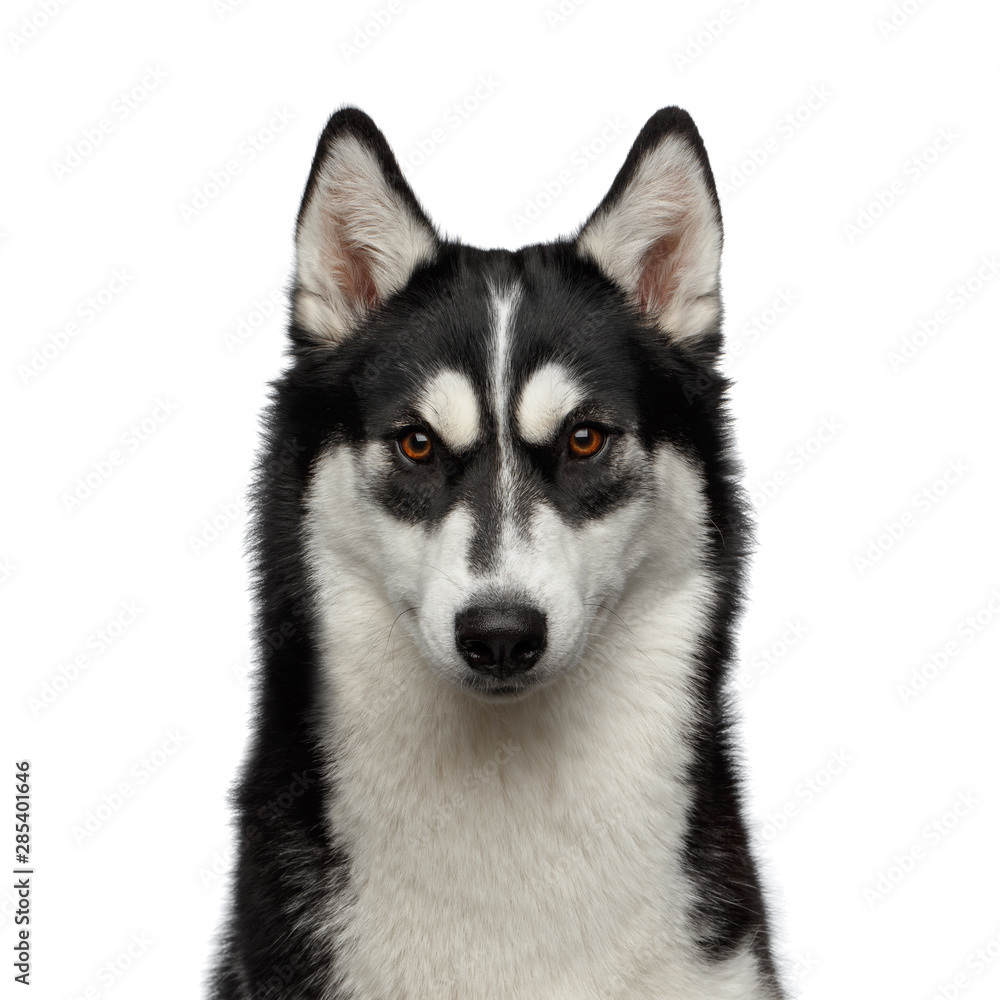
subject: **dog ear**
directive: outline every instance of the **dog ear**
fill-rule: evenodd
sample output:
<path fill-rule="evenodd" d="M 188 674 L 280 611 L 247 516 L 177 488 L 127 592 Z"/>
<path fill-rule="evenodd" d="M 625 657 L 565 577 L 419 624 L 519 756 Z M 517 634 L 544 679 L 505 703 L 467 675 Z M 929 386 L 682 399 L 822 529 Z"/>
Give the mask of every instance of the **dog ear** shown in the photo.
<path fill-rule="evenodd" d="M 699 349 L 718 351 L 721 308 L 719 281 L 722 232 L 719 202 L 705 148 L 690 115 L 676 106 L 659 110 L 643 127 L 605 199 L 576 235 L 577 252 L 594 262 L 605 275 L 625 292 L 637 310 L 676 342 Z"/>
<path fill-rule="evenodd" d="M 297 221 L 296 275 L 293 302 L 294 323 L 314 340 L 334 344 L 341 342 L 362 318 L 383 304 L 389 296 L 403 287 L 418 267 L 434 259 L 439 245 L 438 237 L 406 182 L 384 137 L 367 115 L 355 108 L 344 108 L 330 118 L 320 138 Z"/>

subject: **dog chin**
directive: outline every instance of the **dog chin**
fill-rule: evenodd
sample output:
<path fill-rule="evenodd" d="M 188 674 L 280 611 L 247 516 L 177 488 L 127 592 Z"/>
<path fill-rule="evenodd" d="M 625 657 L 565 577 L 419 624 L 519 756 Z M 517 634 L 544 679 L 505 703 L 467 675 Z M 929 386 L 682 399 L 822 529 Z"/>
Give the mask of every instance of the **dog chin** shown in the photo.
<path fill-rule="evenodd" d="M 460 683 L 462 688 L 476 700 L 485 703 L 493 704 L 500 703 L 511 703 L 525 700 L 550 683 L 552 675 L 538 675 L 533 677 L 529 675 L 500 679 L 477 676 L 464 677 Z"/>
<path fill-rule="evenodd" d="M 489 704 L 513 703 L 526 700 L 541 691 L 562 683 L 573 683 L 575 670 L 581 658 L 581 651 L 574 651 L 571 655 L 562 657 L 558 661 L 548 662 L 544 660 L 530 670 L 503 679 L 477 673 L 467 668 L 458 673 L 448 675 L 448 679 L 477 701 Z"/>

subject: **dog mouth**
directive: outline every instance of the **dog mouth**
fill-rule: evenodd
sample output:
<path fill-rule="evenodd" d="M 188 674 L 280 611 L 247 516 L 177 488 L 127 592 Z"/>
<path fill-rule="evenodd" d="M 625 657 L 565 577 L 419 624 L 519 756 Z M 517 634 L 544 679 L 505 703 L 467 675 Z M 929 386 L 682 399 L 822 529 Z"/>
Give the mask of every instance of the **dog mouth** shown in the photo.
<path fill-rule="evenodd" d="M 545 680 L 537 674 L 522 675 L 501 678 L 479 675 L 466 676 L 461 680 L 462 687 L 471 694 L 481 700 L 490 702 L 499 701 L 517 701 L 545 685 Z"/>

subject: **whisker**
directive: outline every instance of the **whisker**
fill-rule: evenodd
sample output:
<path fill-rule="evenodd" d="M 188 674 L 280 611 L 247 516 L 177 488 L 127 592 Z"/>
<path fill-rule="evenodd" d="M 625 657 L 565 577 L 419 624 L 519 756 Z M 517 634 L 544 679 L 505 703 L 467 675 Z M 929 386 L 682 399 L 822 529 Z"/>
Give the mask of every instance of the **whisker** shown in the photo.
<path fill-rule="evenodd" d="M 385 660 L 392 634 L 395 625 L 403 615 L 409 612 L 414 612 L 419 609 L 415 606 L 411 606 L 400 612 L 395 618 L 387 634 L 385 644 L 379 666 L 380 671 L 385 664 Z M 395 651 L 395 647 L 393 647 L 393 652 Z M 389 602 L 392 603 L 399 603 L 397 602 Z"/>
<path fill-rule="evenodd" d="M 422 563 L 422 565 L 439 573 L 458 590 L 462 589 L 460 585 L 453 580 L 450 576 L 438 567 L 429 563 Z"/>
<path fill-rule="evenodd" d="M 404 602 L 405 598 L 400 598 L 400 599 L 389 601 L 377 608 L 366 622 L 365 625 L 369 625 L 374 617 L 386 608 L 391 607 L 392 605 Z"/>

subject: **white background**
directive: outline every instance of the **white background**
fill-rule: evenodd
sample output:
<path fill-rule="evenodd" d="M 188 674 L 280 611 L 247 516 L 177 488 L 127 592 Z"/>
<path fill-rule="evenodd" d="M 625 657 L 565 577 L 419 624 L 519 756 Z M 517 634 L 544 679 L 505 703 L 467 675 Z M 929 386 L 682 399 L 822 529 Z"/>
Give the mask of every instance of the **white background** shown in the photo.
<path fill-rule="evenodd" d="M 28 757 L 33 775 L 33 987 L 41 997 L 197 997 L 224 906 L 229 862 L 226 793 L 241 757 L 248 719 L 249 608 L 242 514 L 267 381 L 280 369 L 292 225 L 318 134 L 331 111 L 350 102 L 368 111 L 387 135 L 426 210 L 444 232 L 479 245 L 512 247 L 571 232 L 600 201 L 647 116 L 668 103 L 688 108 L 702 132 L 724 197 L 724 292 L 739 439 L 759 511 L 759 544 L 739 671 L 751 819 L 771 893 L 790 988 L 802 997 L 995 998 L 1000 984 L 997 745 L 1000 567 L 997 522 L 997 5 L 980 1 L 651 3 L 550 0 L 486 6 L 439 0 L 352 0 L 335 4 L 195 0 L 161 3 L 8 3 L 2 16 L 3 194 L 1 212 L 4 480 L 0 550 L 5 657 L 2 735 L 7 822 L 0 868 L 13 868 L 13 761 Z M 4 983 L 12 978 L 12 890 L 0 887 Z"/>

